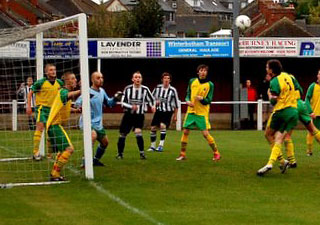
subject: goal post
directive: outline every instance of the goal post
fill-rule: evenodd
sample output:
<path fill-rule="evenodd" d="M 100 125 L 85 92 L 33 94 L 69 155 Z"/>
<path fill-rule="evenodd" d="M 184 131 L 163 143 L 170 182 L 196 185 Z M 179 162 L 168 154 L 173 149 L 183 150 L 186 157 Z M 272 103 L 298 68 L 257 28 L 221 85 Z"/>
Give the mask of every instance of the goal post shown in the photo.
<path fill-rule="evenodd" d="M 62 74 L 66 72 L 73 72 L 80 77 L 81 83 L 83 130 L 80 131 L 78 127 L 78 120 L 80 115 L 73 115 L 69 122 L 64 126 L 76 151 L 71 157 L 72 162 L 70 161 L 65 169 L 64 173 L 75 174 L 83 174 L 88 179 L 94 179 L 92 160 L 91 125 L 90 111 L 88 49 L 87 28 L 87 17 L 84 13 L 73 16 L 50 22 L 32 26 L 4 29 L 0 31 L 0 104 L 0 187 L 8 188 L 14 186 L 46 185 L 60 182 L 48 182 L 50 172 L 54 159 L 47 159 L 46 157 L 40 162 L 32 161 L 33 139 L 34 131 L 27 125 L 31 118 L 25 115 L 25 102 L 14 104 L 10 102 L 16 101 L 18 94 L 28 83 L 24 84 L 27 78 L 31 77 L 35 80 L 40 79 L 45 76 L 44 68 L 47 63 L 54 64 L 57 69 L 57 77 L 61 78 Z M 23 55 L 20 48 L 15 55 L 13 50 L 16 46 L 25 47 L 27 53 Z M 41 150 L 41 155 L 46 156 L 45 143 L 47 142 L 43 139 L 43 146 Z M 84 173 L 80 170 L 80 165 L 84 156 L 85 168 Z M 18 111 L 15 122 L 11 121 L 12 115 Z M 66 43 L 73 46 L 68 48 L 63 44 Z M 52 50 L 46 45 L 52 44 Z M 15 128 L 13 132 L 14 123 L 17 123 Z M 17 106 L 18 110 L 12 108 Z M 34 56 L 31 55 L 34 49 Z"/>

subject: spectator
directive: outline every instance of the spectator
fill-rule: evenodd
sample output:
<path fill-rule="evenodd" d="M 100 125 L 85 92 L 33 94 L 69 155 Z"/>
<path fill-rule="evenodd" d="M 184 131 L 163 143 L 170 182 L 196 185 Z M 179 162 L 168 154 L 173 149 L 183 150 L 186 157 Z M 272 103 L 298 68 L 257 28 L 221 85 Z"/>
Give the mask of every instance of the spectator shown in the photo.
<path fill-rule="evenodd" d="M 248 95 L 248 101 L 256 101 L 257 99 L 257 94 L 256 89 L 251 86 L 251 80 L 246 80 L 246 87 Z M 254 128 L 254 115 L 256 107 L 256 104 L 248 104 L 249 122 L 249 128 Z"/>
<path fill-rule="evenodd" d="M 18 90 L 17 89 L 17 94 L 19 98 L 20 99 L 25 103 L 24 108 L 25 110 L 27 106 L 27 97 L 30 91 L 33 84 L 33 79 L 31 76 L 27 78 L 26 83 L 28 85 L 25 85 L 25 83 L 21 83 L 21 84 Z M 29 130 L 34 130 L 35 123 L 35 119 L 32 115 L 28 115 L 28 118 Z M 33 94 L 31 104 L 32 111 L 34 111 L 35 102 L 34 101 L 35 99 Z"/>

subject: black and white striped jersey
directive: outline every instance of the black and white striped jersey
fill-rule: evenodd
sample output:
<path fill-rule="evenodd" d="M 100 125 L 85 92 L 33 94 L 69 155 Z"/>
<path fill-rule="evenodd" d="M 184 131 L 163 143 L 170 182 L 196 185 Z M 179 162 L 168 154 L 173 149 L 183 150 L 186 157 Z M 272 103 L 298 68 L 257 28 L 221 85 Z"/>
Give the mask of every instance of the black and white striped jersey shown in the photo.
<path fill-rule="evenodd" d="M 175 88 L 170 85 L 169 86 L 168 88 L 164 88 L 163 85 L 164 84 L 160 84 L 153 90 L 152 94 L 157 102 L 158 102 L 157 107 L 156 106 L 157 111 L 167 112 L 171 112 L 175 110 L 175 108 L 178 108 L 178 101 L 179 101 L 177 92 Z"/>
<path fill-rule="evenodd" d="M 122 102 L 122 106 L 124 107 L 125 111 L 130 111 L 128 112 L 134 113 L 132 109 L 132 105 L 137 105 L 138 107 L 137 111 L 135 113 L 138 114 L 145 114 L 143 113 L 147 111 L 147 105 L 151 106 L 155 106 L 155 100 L 153 97 L 151 92 L 147 86 L 142 85 L 138 88 L 135 88 L 133 84 L 127 86 L 124 90 L 124 94 Z"/>

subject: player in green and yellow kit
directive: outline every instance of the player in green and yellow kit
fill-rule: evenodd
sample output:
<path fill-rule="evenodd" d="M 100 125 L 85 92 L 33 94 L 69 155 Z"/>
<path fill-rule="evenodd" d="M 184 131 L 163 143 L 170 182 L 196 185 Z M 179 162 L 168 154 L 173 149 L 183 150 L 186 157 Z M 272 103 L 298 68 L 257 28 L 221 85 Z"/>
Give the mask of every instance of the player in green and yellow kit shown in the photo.
<path fill-rule="evenodd" d="M 298 90 L 298 85 L 296 81 L 293 77 L 286 73 L 282 71 L 282 66 L 279 60 L 268 60 L 266 67 L 266 72 L 272 76 L 272 79 L 270 83 L 270 89 L 269 96 L 270 102 L 274 105 L 274 109 L 270 121 L 270 133 L 273 138 L 274 142 L 269 160 L 266 166 L 263 167 L 257 171 L 257 175 L 261 176 L 272 169 L 274 163 L 282 154 L 281 147 L 283 142 L 285 138 L 286 133 L 291 133 L 293 129 L 297 124 L 298 119 L 297 102 L 296 90 Z M 287 168 L 290 162 L 282 158 L 280 162 L 284 168 Z"/>
<path fill-rule="evenodd" d="M 46 127 L 51 146 L 54 152 L 57 153 L 56 159 L 51 172 L 51 181 L 62 181 L 65 179 L 59 174 L 64 165 L 68 162 L 69 158 L 73 152 L 74 148 L 67 134 L 62 125 L 65 122 L 69 120 L 71 110 L 71 106 L 72 100 L 75 100 L 81 94 L 79 90 L 73 91 L 77 86 L 77 80 L 75 74 L 71 72 L 68 72 L 63 75 L 63 77 L 65 84 L 58 92 L 53 102 L 47 122 Z"/>
<path fill-rule="evenodd" d="M 319 143 L 320 141 L 320 133 L 319 131 L 312 121 L 312 116 L 311 118 L 310 113 L 312 113 L 312 110 L 310 104 L 310 100 L 312 96 L 313 89 L 311 87 L 311 90 L 309 94 L 307 94 L 306 100 L 309 101 L 305 103 L 301 98 L 302 93 L 303 95 L 303 90 L 299 83 L 298 82 L 294 77 L 295 76 L 290 75 L 294 79 L 296 84 L 298 88 L 296 91 L 297 103 L 297 107 L 299 119 L 308 131 L 307 140 L 308 147 L 312 146 L 313 138 L 314 136 Z M 294 152 L 294 146 L 291 138 L 291 134 L 287 133 L 284 140 L 287 156 L 289 163 L 289 167 L 291 168 L 295 168 L 298 166 L 297 165 Z M 269 141 L 272 146 L 273 144 L 273 140 L 271 135 L 270 137 L 270 128 L 269 124 L 268 124 L 265 132 L 267 140 Z M 282 161 L 283 157 L 281 154 L 278 158 L 279 161 Z M 306 151 L 308 155 L 312 155 L 312 151 L 310 152 Z M 281 167 L 279 168 L 284 170 L 287 169 L 281 166 Z"/>
<path fill-rule="evenodd" d="M 52 64 L 46 64 L 45 69 L 46 77 L 43 78 L 36 81 L 33 85 L 30 92 L 29 91 L 28 98 L 27 107 L 26 111 L 28 115 L 32 115 L 31 102 L 33 93 L 35 93 L 36 99 L 36 106 L 35 110 L 36 122 L 36 129 L 34 134 L 33 143 L 34 141 L 33 158 L 36 160 L 40 160 L 41 158 L 39 150 L 40 140 L 41 142 L 41 136 L 48 118 L 50 112 L 50 108 L 56 95 L 63 84 L 61 80 L 57 79 L 56 72 L 56 67 Z"/>
<path fill-rule="evenodd" d="M 212 82 L 207 79 L 208 71 L 208 66 L 204 65 L 199 65 L 197 69 L 198 74 L 198 78 L 194 78 L 190 80 L 187 91 L 186 102 L 188 107 L 183 126 L 183 134 L 181 140 L 181 149 L 179 157 L 176 160 L 180 161 L 186 159 L 186 148 L 188 141 L 188 137 L 190 133 L 190 129 L 198 128 L 202 133 L 204 137 L 213 151 L 213 160 L 217 162 L 220 158 L 220 154 L 214 139 L 210 134 L 208 130 L 211 128 L 209 118 L 210 105 L 213 97 L 214 85 Z"/>
<path fill-rule="evenodd" d="M 310 115 L 312 119 L 312 122 L 315 127 L 314 130 L 316 130 L 312 133 L 308 132 L 306 140 L 307 140 L 307 155 L 310 156 L 312 155 L 313 139 L 314 136 L 318 142 L 320 142 L 319 131 L 316 129 L 320 129 L 320 71 L 319 69 L 317 76 L 317 82 L 313 82 L 309 87 L 306 96 L 305 100 L 305 104 Z"/>

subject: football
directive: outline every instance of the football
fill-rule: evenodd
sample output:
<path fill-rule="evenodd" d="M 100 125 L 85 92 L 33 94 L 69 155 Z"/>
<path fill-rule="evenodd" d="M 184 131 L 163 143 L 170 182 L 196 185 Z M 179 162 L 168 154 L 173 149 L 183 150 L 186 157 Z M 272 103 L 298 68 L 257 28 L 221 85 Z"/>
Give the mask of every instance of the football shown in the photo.
<path fill-rule="evenodd" d="M 240 30 L 244 30 L 250 27 L 251 25 L 251 20 L 248 16 L 244 15 L 240 15 L 236 18 L 235 23 L 235 24 Z"/>

